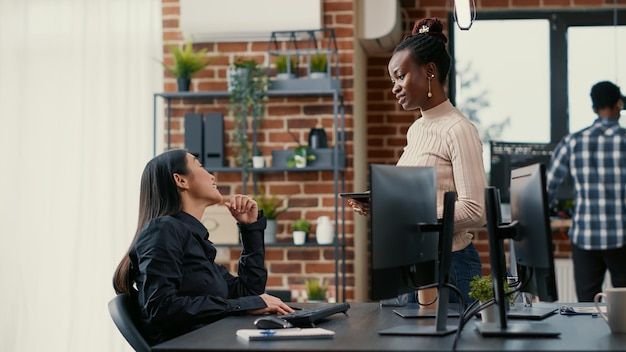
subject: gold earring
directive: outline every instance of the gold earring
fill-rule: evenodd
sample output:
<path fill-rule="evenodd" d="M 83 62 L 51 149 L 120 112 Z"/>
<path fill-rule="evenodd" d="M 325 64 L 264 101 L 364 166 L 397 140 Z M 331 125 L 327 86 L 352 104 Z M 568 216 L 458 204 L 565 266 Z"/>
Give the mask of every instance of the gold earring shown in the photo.
<path fill-rule="evenodd" d="M 431 86 L 431 79 L 434 78 L 434 75 L 432 75 L 428 77 L 428 95 L 427 93 L 428 98 L 431 98 L 432 97 Z"/>

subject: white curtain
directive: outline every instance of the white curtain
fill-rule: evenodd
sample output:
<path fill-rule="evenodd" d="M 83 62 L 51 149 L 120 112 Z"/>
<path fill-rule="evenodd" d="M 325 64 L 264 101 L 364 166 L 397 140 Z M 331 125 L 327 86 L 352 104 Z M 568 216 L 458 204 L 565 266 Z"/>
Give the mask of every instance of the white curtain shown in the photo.
<path fill-rule="evenodd" d="M 7 351 L 117 351 L 130 349 L 112 323 L 106 304 L 114 296 L 111 280 L 114 269 L 131 240 L 137 220 L 138 188 L 141 171 L 152 155 L 152 93 L 162 88 L 162 70 L 157 61 L 161 56 L 161 0 L 0 0 L 0 147 L 2 152 L 0 179 L 0 349 Z"/>

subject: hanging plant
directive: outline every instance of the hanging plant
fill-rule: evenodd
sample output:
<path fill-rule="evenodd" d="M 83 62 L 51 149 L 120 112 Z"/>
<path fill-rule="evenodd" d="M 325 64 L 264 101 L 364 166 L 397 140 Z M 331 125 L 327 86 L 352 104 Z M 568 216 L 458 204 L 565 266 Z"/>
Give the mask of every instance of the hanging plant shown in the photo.
<path fill-rule="evenodd" d="M 248 167 L 251 160 L 251 152 L 247 139 L 248 117 L 253 117 L 253 130 L 257 130 L 264 114 L 265 106 L 267 99 L 268 80 L 266 71 L 258 65 L 256 61 L 252 60 L 247 60 L 239 59 L 235 62 L 230 79 L 230 110 L 233 115 L 235 123 L 234 141 L 235 145 L 236 161 L 237 166 Z"/>

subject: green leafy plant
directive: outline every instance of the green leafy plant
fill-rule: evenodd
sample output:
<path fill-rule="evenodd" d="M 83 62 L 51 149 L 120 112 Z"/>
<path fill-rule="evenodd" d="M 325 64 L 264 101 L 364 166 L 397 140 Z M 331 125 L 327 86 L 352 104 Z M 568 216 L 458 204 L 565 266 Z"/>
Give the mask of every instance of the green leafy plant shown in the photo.
<path fill-rule="evenodd" d="M 325 284 L 320 283 L 320 280 L 314 279 L 310 279 L 306 281 L 306 288 L 307 296 L 309 300 L 313 300 L 324 301 L 326 298 L 326 294 L 329 287 Z"/>
<path fill-rule="evenodd" d="M 287 210 L 287 207 L 280 209 L 279 208 L 283 201 L 284 200 L 280 199 L 273 195 L 269 196 L 263 193 L 262 193 L 254 198 L 257 203 L 259 209 L 263 211 L 265 218 L 270 220 L 275 219 Z"/>
<path fill-rule="evenodd" d="M 275 62 L 277 72 L 280 73 L 295 73 L 297 68 L 297 59 L 295 56 L 291 56 L 290 71 L 288 71 L 288 56 L 286 55 L 280 55 L 282 56 L 278 56 Z"/>
<path fill-rule="evenodd" d="M 311 223 L 305 219 L 298 219 L 293 223 L 292 228 L 293 231 L 302 231 L 308 234 L 311 226 Z"/>
<path fill-rule="evenodd" d="M 316 53 L 318 54 L 313 54 L 310 58 L 310 66 L 311 72 L 321 72 L 326 73 L 327 71 L 327 55 L 324 53 Z"/>
<path fill-rule="evenodd" d="M 469 296 L 481 302 L 485 302 L 489 300 L 494 298 L 492 279 L 491 276 L 474 276 L 470 282 L 470 287 Z M 505 281 L 504 288 L 505 293 L 511 292 L 508 286 Z M 512 299 L 510 295 L 508 295 L 506 300 L 510 303 Z"/>
<path fill-rule="evenodd" d="M 268 81 L 266 71 L 258 65 L 256 61 L 252 60 L 248 60 L 238 59 L 234 64 L 235 74 L 231 76 L 232 84 L 230 91 L 230 109 L 233 115 L 235 122 L 234 140 L 235 144 L 234 148 L 237 155 L 235 163 L 239 166 L 249 167 L 251 160 L 247 134 L 248 118 L 252 117 L 253 129 L 257 130 L 263 117 L 267 98 Z"/>
<path fill-rule="evenodd" d="M 290 131 L 288 131 L 292 138 L 298 145 L 294 150 L 294 153 L 288 157 L 286 164 L 288 168 L 292 168 L 296 167 L 296 155 L 300 156 L 305 157 L 307 162 L 316 160 L 316 156 L 311 149 L 307 146 L 303 146 L 298 139 L 295 134 Z"/>
<path fill-rule="evenodd" d="M 193 74 L 205 68 L 209 64 L 209 60 L 206 57 L 207 49 L 203 49 L 196 51 L 193 50 L 193 46 L 191 42 L 186 42 L 182 48 L 175 46 L 170 46 L 170 52 L 172 53 L 174 60 L 174 65 L 169 66 L 164 63 L 162 63 L 165 69 L 177 78 L 189 79 Z"/>

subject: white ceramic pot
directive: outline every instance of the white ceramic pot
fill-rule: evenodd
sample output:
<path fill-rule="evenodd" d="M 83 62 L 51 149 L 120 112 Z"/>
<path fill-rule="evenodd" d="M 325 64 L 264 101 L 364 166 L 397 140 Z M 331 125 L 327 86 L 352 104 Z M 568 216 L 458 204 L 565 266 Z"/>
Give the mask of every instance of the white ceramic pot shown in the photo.
<path fill-rule="evenodd" d="M 497 322 L 498 314 L 498 312 L 497 305 L 493 304 L 480 312 L 481 316 L 481 319 L 483 323 L 493 323 Z"/>
<path fill-rule="evenodd" d="M 293 240 L 295 245 L 304 245 L 306 237 L 306 232 L 302 231 L 293 231 Z"/>
<path fill-rule="evenodd" d="M 253 156 L 252 158 L 252 162 L 253 168 L 263 168 L 265 164 L 264 161 L 264 157 L 262 156 Z"/>

